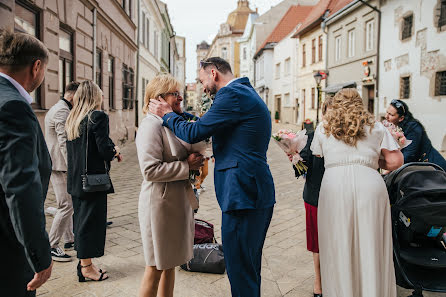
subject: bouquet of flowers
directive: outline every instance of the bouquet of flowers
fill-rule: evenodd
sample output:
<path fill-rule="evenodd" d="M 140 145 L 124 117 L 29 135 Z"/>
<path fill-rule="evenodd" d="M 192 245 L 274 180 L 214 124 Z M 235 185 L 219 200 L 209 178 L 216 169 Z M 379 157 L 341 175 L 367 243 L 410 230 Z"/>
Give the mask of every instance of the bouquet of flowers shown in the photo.
<path fill-rule="evenodd" d="M 209 159 L 212 155 L 212 143 L 210 138 L 207 139 L 203 141 L 197 142 L 199 143 L 190 144 L 177 137 L 177 138 L 183 146 L 187 149 L 188 153 L 188 154 L 197 153 L 202 154 L 205 158 Z M 200 175 L 200 172 L 197 170 L 190 170 L 189 173 L 189 180 L 193 186 L 196 182 L 196 177 Z M 191 118 L 193 119 L 189 119 L 186 121 L 191 122 L 195 122 L 199 119 L 195 117 Z"/>
<path fill-rule="evenodd" d="M 382 123 L 388 130 L 396 141 L 400 147 L 400 149 L 402 149 L 406 147 L 412 143 L 412 140 L 408 140 L 404 135 L 403 130 L 399 127 L 391 123 L 386 120 L 385 119 Z"/>
<path fill-rule="evenodd" d="M 286 154 L 293 156 L 291 161 L 294 167 L 298 170 L 300 174 L 305 174 L 308 168 L 304 163 L 302 158 L 299 154 L 306 145 L 308 138 L 307 134 L 305 129 L 297 133 L 287 129 L 282 129 L 275 133 L 271 136 Z"/>

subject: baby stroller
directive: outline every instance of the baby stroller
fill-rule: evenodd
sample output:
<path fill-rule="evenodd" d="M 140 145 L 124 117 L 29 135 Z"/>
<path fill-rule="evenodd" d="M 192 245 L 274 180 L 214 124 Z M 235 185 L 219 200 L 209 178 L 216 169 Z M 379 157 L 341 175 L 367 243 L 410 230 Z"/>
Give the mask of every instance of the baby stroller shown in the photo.
<path fill-rule="evenodd" d="M 440 292 L 446 292 L 446 174 L 441 167 L 431 163 L 421 162 L 407 163 L 384 178 L 385 180 L 391 204 L 392 227 L 394 260 L 396 279 L 398 285 L 407 289 L 414 289 L 412 296 L 421 297 L 423 291 Z"/>

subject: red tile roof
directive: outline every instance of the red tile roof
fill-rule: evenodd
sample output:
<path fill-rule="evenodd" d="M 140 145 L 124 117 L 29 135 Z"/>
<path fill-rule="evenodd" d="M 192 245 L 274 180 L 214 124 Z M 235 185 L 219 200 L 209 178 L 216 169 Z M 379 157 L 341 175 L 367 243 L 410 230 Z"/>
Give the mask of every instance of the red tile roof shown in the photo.
<path fill-rule="evenodd" d="M 283 39 L 295 29 L 297 25 L 303 22 L 307 16 L 309 12 L 313 9 L 314 6 L 306 6 L 294 5 L 296 6 L 291 6 L 279 22 L 275 28 L 260 47 L 257 51 L 256 56 L 268 43 L 275 43 L 279 42 Z"/>
<path fill-rule="evenodd" d="M 332 15 L 344 7 L 348 4 L 354 0 L 322 0 L 317 3 L 304 21 L 302 25 L 298 30 L 292 37 L 296 37 L 310 30 L 322 22 L 322 17 L 327 9 L 329 12 L 328 16 Z"/>

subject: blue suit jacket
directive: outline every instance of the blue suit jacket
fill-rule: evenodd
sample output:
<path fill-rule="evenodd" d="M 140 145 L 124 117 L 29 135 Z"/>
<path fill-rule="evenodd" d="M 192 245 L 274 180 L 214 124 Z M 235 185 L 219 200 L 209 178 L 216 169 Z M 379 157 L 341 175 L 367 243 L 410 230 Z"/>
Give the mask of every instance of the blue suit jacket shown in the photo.
<path fill-rule="evenodd" d="M 183 117 L 172 112 L 167 114 L 163 117 L 164 125 L 168 127 L 180 138 L 189 143 L 195 143 L 212 136 L 215 161 L 214 179 L 217 199 L 223 212 L 238 209 L 259 209 L 273 206 L 275 202 L 275 197 L 273 180 L 267 163 L 266 154 L 271 136 L 271 121 L 270 114 L 265 104 L 252 87 L 247 78 L 240 78 L 219 90 L 209 111 L 197 121 L 192 123 L 185 121 Z"/>

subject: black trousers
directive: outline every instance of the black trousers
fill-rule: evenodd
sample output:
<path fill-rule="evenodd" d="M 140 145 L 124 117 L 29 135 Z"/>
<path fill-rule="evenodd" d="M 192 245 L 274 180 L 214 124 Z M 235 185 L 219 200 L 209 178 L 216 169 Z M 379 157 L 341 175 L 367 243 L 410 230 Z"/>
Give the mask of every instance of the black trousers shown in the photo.
<path fill-rule="evenodd" d="M 77 252 L 77 258 L 84 259 L 100 257 L 104 255 L 104 251 L 106 232 L 107 202 L 107 194 L 100 192 L 93 193 L 86 193 L 80 197 L 72 195 L 74 212 L 73 219 L 73 225 L 75 240 L 75 249 Z"/>

